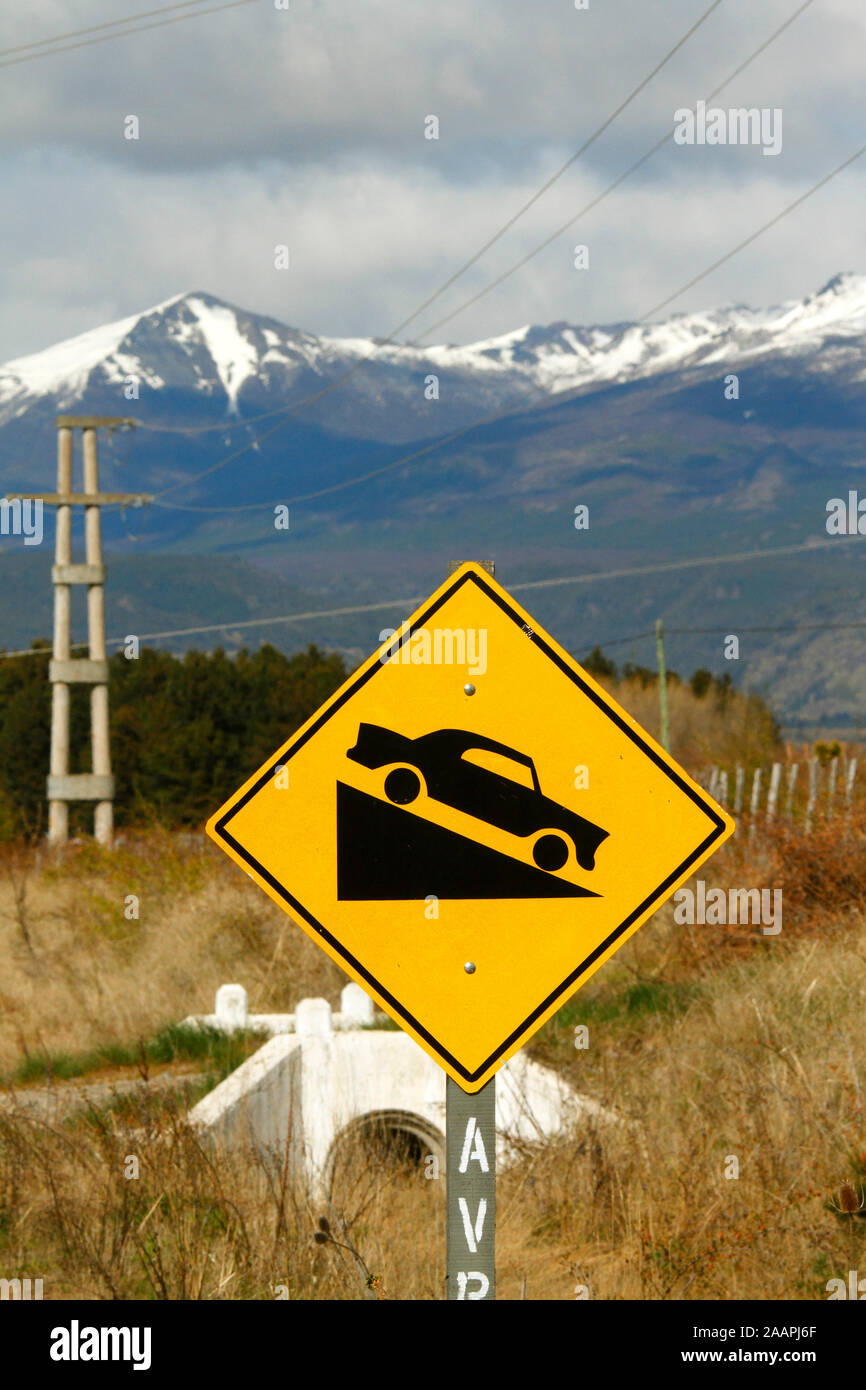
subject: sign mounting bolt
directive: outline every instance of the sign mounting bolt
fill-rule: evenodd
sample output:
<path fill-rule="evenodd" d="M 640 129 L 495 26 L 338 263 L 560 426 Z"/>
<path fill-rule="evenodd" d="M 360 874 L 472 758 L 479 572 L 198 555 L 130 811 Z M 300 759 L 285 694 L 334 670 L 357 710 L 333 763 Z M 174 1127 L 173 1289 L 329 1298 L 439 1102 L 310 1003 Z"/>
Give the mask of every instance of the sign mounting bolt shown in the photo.
<path fill-rule="evenodd" d="M 476 692 L 476 687 L 471 683 L 466 683 L 464 686 L 464 693 L 468 696 L 473 696 Z"/>
<path fill-rule="evenodd" d="M 464 969 L 467 974 L 471 974 L 475 973 L 476 967 L 475 963 L 471 961 L 467 961 L 464 965 Z"/>

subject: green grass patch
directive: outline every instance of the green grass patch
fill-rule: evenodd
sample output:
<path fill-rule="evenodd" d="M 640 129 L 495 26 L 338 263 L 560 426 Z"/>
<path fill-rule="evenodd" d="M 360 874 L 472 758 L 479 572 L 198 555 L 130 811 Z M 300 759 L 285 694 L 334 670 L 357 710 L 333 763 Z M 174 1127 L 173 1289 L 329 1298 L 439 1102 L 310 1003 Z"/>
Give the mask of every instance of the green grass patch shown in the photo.
<path fill-rule="evenodd" d="M 147 1066 L 167 1065 L 179 1061 L 197 1062 L 221 1080 L 239 1065 L 267 1039 L 265 1034 L 249 1031 L 226 1034 L 217 1029 L 181 1024 L 170 1024 L 149 1039 L 127 1044 L 107 1044 L 82 1053 L 33 1053 L 24 1058 L 5 1080 L 17 1084 L 30 1084 L 42 1081 L 75 1079 L 109 1068 L 141 1069 Z"/>
<path fill-rule="evenodd" d="M 620 979 L 589 992 L 581 991 L 565 1004 L 538 1035 L 538 1046 L 552 1060 L 570 1052 L 573 1045 L 574 1027 L 584 1024 L 591 1029 L 602 1027 L 609 1033 L 640 1030 L 658 1018 L 673 1019 L 684 1014 L 701 995 L 701 984 L 692 981 L 672 982 L 651 979 L 624 982 Z"/>
<path fill-rule="evenodd" d="M 626 1025 L 660 1014 L 673 1017 L 685 1013 L 700 993 L 700 986 L 694 982 L 668 982 L 661 980 L 642 980 L 617 990 L 605 989 L 593 994 L 579 993 L 559 1011 L 551 1023 L 559 1027 L 572 1028 L 577 1023 L 615 1023 Z"/>

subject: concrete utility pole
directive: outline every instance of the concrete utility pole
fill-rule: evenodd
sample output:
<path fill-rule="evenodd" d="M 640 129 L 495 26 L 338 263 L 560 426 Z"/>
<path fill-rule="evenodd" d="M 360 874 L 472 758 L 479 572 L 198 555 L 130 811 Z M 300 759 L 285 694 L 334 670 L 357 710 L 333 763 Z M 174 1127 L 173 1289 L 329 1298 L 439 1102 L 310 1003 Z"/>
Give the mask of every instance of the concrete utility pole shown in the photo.
<path fill-rule="evenodd" d="M 666 670 L 663 637 L 663 627 L 662 620 L 658 619 L 655 626 L 656 631 L 660 718 L 660 741 L 666 752 L 670 753 L 670 740 L 668 708 Z"/>
<path fill-rule="evenodd" d="M 136 425 L 132 418 L 59 415 L 56 420 L 58 431 L 58 478 L 56 494 L 9 494 L 57 506 L 55 565 L 51 571 L 54 588 L 53 658 L 48 669 L 52 688 L 52 713 L 50 767 L 47 783 L 49 810 L 48 841 L 55 845 L 65 844 L 68 837 L 68 804 L 73 801 L 94 801 L 94 836 L 101 845 L 112 843 L 114 780 L 111 772 L 109 730 L 108 671 L 105 632 L 104 589 L 106 574 L 102 551 L 100 507 L 109 503 L 137 507 L 152 499 L 146 494 L 99 493 L 97 429 Z M 70 728 L 70 685 L 83 684 L 91 686 L 91 773 L 69 774 Z M 71 586 L 87 585 L 88 657 L 72 659 L 70 642 Z M 71 508 L 77 505 L 85 506 L 85 564 L 71 563 Z M 82 431 L 84 492 L 73 493 L 73 432 L 76 428 Z"/>

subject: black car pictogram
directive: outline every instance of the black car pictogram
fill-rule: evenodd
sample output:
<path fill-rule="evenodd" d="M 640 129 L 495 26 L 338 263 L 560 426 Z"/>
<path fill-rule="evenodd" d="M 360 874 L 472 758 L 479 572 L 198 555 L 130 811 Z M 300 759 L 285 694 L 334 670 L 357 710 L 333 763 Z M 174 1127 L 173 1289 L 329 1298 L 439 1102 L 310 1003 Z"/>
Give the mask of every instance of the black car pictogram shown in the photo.
<path fill-rule="evenodd" d="M 356 743 L 346 756 L 372 770 L 395 764 L 384 779 L 384 791 L 389 800 L 398 805 L 408 805 L 420 794 L 423 778 L 429 797 L 523 838 L 544 831 L 532 848 L 536 866 L 552 873 L 566 865 L 571 842 L 578 863 L 584 870 L 593 870 L 595 853 L 608 832 L 543 795 L 532 758 L 501 743 L 466 730 L 442 729 L 412 739 L 381 726 L 361 722 Z M 530 771 L 532 788 L 466 760 L 465 753 L 486 750 L 502 756 Z"/>

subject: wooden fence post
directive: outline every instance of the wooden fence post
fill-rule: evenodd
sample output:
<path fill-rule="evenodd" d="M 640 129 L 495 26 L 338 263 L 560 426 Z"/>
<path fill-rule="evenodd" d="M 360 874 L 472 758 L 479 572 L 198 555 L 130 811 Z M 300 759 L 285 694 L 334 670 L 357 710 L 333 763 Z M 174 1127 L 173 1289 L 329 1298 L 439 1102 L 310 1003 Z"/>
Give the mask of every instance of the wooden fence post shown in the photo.
<path fill-rule="evenodd" d="M 759 766 L 755 771 L 753 777 L 750 808 L 751 816 L 750 833 L 750 838 L 753 838 L 755 834 L 759 804 L 760 796 L 761 775 L 762 770 Z"/>
<path fill-rule="evenodd" d="M 772 765 L 770 785 L 768 797 L 766 818 L 769 821 L 774 820 L 782 770 L 782 766 L 779 762 Z"/>
<path fill-rule="evenodd" d="M 850 821 L 852 810 L 854 782 L 856 773 L 858 760 L 853 758 L 849 761 L 847 772 L 845 791 L 846 807 L 846 817 Z"/>
<path fill-rule="evenodd" d="M 738 814 L 742 813 L 744 785 L 744 766 L 737 763 L 735 773 L 734 813 Z"/>
<path fill-rule="evenodd" d="M 806 833 L 811 832 L 812 822 L 817 796 L 818 770 L 818 759 L 813 757 L 809 761 L 809 788 L 806 815 Z"/>

